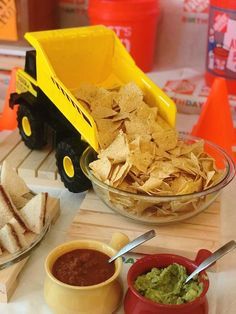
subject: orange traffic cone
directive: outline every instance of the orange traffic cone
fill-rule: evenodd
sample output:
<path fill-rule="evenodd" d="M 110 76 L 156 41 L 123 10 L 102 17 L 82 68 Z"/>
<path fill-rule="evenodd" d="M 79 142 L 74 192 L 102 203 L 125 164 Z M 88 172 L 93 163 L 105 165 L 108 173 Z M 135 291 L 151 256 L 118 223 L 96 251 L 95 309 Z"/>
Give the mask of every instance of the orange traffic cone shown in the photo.
<path fill-rule="evenodd" d="M 235 139 L 235 131 L 233 126 L 233 122 L 231 114 L 230 107 L 228 100 L 228 94 L 227 87 L 225 79 L 221 78 L 216 78 L 212 86 L 210 94 L 206 102 L 203 106 L 202 110 L 197 123 L 193 128 L 191 134 L 202 138 L 210 141 L 217 144 L 225 150 L 231 157 L 235 157 L 233 153 L 232 147 Z"/>
<path fill-rule="evenodd" d="M 15 106 L 13 110 L 9 107 L 9 102 L 10 94 L 14 92 L 16 88 L 16 72 L 18 68 L 13 68 L 11 72 L 11 75 L 9 84 L 6 95 L 5 100 L 4 106 L 2 114 L 0 118 L 0 130 L 12 130 L 16 128 L 17 127 L 17 123 L 16 116 L 17 106 Z"/>
<path fill-rule="evenodd" d="M 233 153 L 235 164 L 236 162 L 236 128 L 234 128 L 234 133 L 233 148 Z"/>

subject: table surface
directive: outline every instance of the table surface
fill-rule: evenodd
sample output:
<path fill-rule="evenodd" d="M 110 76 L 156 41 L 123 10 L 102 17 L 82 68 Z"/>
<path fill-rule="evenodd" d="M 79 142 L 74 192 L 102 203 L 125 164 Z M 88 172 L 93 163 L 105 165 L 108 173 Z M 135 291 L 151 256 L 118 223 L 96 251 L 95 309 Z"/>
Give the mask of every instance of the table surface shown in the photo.
<path fill-rule="evenodd" d="M 49 252 L 56 246 L 66 240 L 66 233 L 86 193 L 77 194 L 73 194 L 64 189 L 50 188 L 39 186 L 30 186 L 35 192 L 44 191 L 48 191 L 50 195 L 60 198 L 61 206 L 61 214 L 56 223 L 51 229 L 41 244 L 32 254 L 19 277 L 19 283 L 9 303 L 7 304 L 0 304 L 0 313 L 9 314 L 48 314 L 52 313 L 44 300 L 43 291 L 43 286 L 45 274 L 44 269 L 44 261 Z M 210 278 L 210 288 L 208 292 L 209 314 L 235 314 L 236 304 L 236 252 L 232 252 L 218 262 L 220 266 L 218 273 L 208 273 Z M 222 244 L 232 239 L 236 239 L 236 228 L 234 228 L 236 221 L 235 201 L 236 179 L 222 192 L 221 224 L 222 240 Z M 196 116 L 179 115 L 177 122 L 177 128 L 178 126 L 189 130 L 196 120 Z M 123 269 L 122 275 L 124 284 L 124 292 L 126 289 L 126 275 L 130 264 L 125 263 Z M 0 143 L 7 134 L 7 132 L 0 132 Z M 116 313 L 123 313 L 123 306 Z M 232 228 L 228 228 L 230 224 Z"/>
<path fill-rule="evenodd" d="M 48 253 L 56 246 L 66 240 L 66 232 L 74 217 L 76 212 L 80 206 L 85 194 L 73 194 L 63 189 L 60 190 L 51 188 L 49 193 L 54 196 L 60 198 L 61 202 L 61 214 L 55 225 L 51 229 L 41 244 L 32 254 L 19 277 L 19 284 L 9 303 L 7 304 L 0 304 L 0 313 L 9 314 L 7 313 L 16 314 L 22 313 L 27 314 L 37 313 L 42 314 L 48 314 L 52 313 L 44 301 L 43 292 L 43 286 L 45 274 L 44 271 L 44 261 Z M 210 279 L 210 288 L 208 294 L 208 300 L 210 308 L 209 314 L 234 314 L 236 306 L 236 269 L 232 262 L 236 260 L 233 252 L 224 258 L 232 261 L 231 269 L 223 270 L 216 273 L 212 273 L 208 272 Z M 233 193 L 236 187 L 236 180 L 224 191 L 222 196 L 223 208 L 226 203 L 228 208 L 234 205 L 233 197 Z M 124 263 L 122 276 L 124 284 L 124 292 L 126 289 L 125 278 L 130 264 Z M 45 191 L 45 188 L 33 186 L 33 190 L 37 192 L 41 191 Z M 123 313 L 123 306 L 116 313 Z M 136 257 L 135 253 L 132 257 Z"/>

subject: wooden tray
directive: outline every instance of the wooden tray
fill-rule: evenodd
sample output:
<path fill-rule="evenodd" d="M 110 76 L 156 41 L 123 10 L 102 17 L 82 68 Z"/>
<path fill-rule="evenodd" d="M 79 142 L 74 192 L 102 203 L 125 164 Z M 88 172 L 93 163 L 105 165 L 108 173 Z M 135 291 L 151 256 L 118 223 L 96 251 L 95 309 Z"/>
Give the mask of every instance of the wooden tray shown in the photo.
<path fill-rule="evenodd" d="M 183 222 L 162 226 L 155 227 L 135 222 L 114 212 L 110 209 L 96 196 L 94 192 L 89 191 L 86 195 L 68 231 L 68 239 L 82 238 L 87 239 L 97 239 L 108 243 L 113 232 L 118 231 L 125 233 L 132 239 L 152 228 L 156 230 L 157 236 L 153 239 L 136 248 L 135 252 L 147 254 L 162 252 L 179 254 L 194 259 L 198 250 L 202 248 L 208 249 L 212 251 L 216 250 L 221 244 L 220 229 L 220 200 L 215 201 L 208 209 L 194 217 Z M 0 165 L 4 159 L 10 161 L 15 168 L 28 184 L 34 184 L 57 187 L 64 187 L 57 172 L 56 163 L 54 153 L 49 146 L 40 151 L 32 151 L 25 146 L 16 130 L 3 141 L 0 144 Z M 17 265 L 12 266 L 11 274 L 9 277 L 14 279 L 8 281 L 4 279 L 2 287 L 0 279 L 0 300 L 9 300 L 7 294 L 3 293 L 4 297 L 1 298 L 1 291 L 7 290 L 9 297 L 14 287 L 15 279 L 23 266 L 19 264 L 26 261 L 19 262 L 16 272 L 13 268 Z M 7 284 L 12 281 L 11 285 Z"/>
<path fill-rule="evenodd" d="M 26 263 L 29 257 L 28 257 L 11 266 L 0 271 L 0 302 L 4 303 L 9 302 L 10 298 L 14 291 L 17 286 L 18 278 L 18 276 Z M 49 196 L 47 202 L 47 211 L 49 215 L 51 218 L 52 223 L 54 223 L 58 217 L 60 213 L 60 204 L 59 199 L 55 198 Z"/>
<path fill-rule="evenodd" d="M 114 212 L 103 203 L 96 195 L 93 191 L 89 191 L 86 195 L 68 231 L 68 235 L 69 239 L 81 238 L 88 239 L 95 239 L 107 242 L 111 239 L 112 233 L 118 231 L 125 233 L 132 239 L 145 232 L 151 229 L 155 229 L 157 236 L 149 241 L 138 247 L 134 252 L 148 254 L 162 252 L 179 254 L 194 259 L 198 250 L 204 248 L 213 251 L 219 247 L 220 243 L 220 201 L 216 200 L 211 206 L 201 213 L 192 218 L 182 222 L 163 226 L 155 226 L 137 223 Z"/>
<path fill-rule="evenodd" d="M 4 160 L 7 160 L 24 180 L 25 180 L 27 184 L 36 184 L 56 187 L 60 187 L 60 188 L 64 186 L 60 179 L 57 169 L 55 157 L 55 153 L 52 149 L 50 144 L 45 147 L 41 150 L 31 150 L 25 146 L 25 145 L 21 140 L 18 129 L 14 131 L 0 143 L 0 166 Z"/>

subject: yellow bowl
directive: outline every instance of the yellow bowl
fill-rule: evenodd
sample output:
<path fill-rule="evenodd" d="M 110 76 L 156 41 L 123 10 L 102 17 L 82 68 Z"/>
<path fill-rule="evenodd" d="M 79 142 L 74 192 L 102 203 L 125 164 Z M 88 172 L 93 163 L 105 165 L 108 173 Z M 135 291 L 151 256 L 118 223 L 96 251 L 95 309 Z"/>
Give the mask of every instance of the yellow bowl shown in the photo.
<path fill-rule="evenodd" d="M 122 285 L 119 279 L 122 268 L 122 259 L 118 258 L 115 262 L 115 274 L 107 280 L 98 284 L 90 286 L 74 286 L 63 283 L 53 276 L 52 272 L 52 268 L 56 260 L 62 255 L 70 251 L 77 249 L 90 249 L 102 252 L 111 257 L 123 246 L 128 243 L 129 240 L 127 236 L 121 233 L 114 233 L 110 245 L 98 241 L 88 240 L 77 240 L 61 244 L 50 252 L 45 261 L 45 266 L 46 276 L 44 286 L 44 296 L 47 303 L 54 313 L 59 314 L 90 314 L 94 313 L 99 314 L 109 314 L 115 311 L 118 307 L 122 299 L 123 289 Z"/>

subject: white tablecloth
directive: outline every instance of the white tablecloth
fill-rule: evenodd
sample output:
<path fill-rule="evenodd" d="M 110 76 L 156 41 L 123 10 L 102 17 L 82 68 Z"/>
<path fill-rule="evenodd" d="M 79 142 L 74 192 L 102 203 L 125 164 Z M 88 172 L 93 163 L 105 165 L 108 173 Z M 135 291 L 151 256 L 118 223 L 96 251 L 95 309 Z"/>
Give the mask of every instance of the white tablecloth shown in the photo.
<path fill-rule="evenodd" d="M 45 303 L 43 295 L 43 286 L 45 274 L 44 271 L 44 261 L 48 253 L 57 245 L 66 240 L 66 232 L 74 217 L 83 199 L 85 194 L 73 194 L 63 189 L 59 190 L 50 189 L 49 193 L 54 196 L 60 198 L 61 202 L 61 214 L 55 225 L 51 229 L 41 244 L 32 254 L 20 275 L 18 286 L 8 304 L 0 304 L 0 313 L 3 314 L 48 314 L 52 313 Z M 236 307 L 236 269 L 235 265 L 236 261 L 235 256 L 233 252 L 222 259 L 223 263 L 222 271 L 215 273 L 208 272 L 210 279 L 210 288 L 208 294 L 208 299 L 210 307 L 209 314 L 234 314 Z M 223 204 L 222 203 L 223 213 L 226 209 L 235 208 L 234 193 L 236 186 L 236 180 L 225 190 L 222 196 Z M 127 271 L 131 264 L 124 264 L 122 276 L 124 284 L 124 290 L 126 290 L 126 285 L 125 283 Z M 31 186 L 36 192 L 48 190 L 46 188 Z M 236 238 L 236 232 L 233 234 L 225 235 L 226 238 Z M 224 269 L 224 265 L 227 260 L 227 266 L 232 267 L 229 269 Z M 121 307 L 117 313 L 122 314 L 124 309 Z M 236 220 L 233 220 L 235 214 L 232 218 L 232 225 Z"/>

